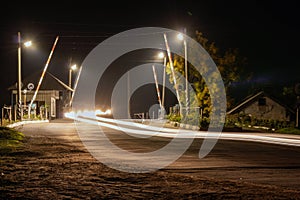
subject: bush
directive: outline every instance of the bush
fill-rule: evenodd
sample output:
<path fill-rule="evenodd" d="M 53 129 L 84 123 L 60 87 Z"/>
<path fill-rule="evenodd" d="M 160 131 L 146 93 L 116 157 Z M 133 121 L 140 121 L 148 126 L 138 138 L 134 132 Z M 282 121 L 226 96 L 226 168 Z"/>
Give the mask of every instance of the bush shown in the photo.
<path fill-rule="evenodd" d="M 291 134 L 299 134 L 300 136 L 300 129 L 290 127 L 288 128 L 283 128 L 276 131 L 276 133 L 280 133 Z"/>
<path fill-rule="evenodd" d="M 167 116 L 167 120 L 168 119 L 171 121 L 177 122 L 181 122 L 181 117 L 179 115 L 175 114 L 170 114 Z"/>
<path fill-rule="evenodd" d="M 23 140 L 24 136 L 24 134 L 12 128 L 6 127 L 0 127 L 0 139 L 16 140 Z"/>
<path fill-rule="evenodd" d="M 200 128 L 200 120 L 199 116 L 198 116 L 194 114 L 191 114 L 187 115 L 184 119 L 183 117 L 182 123 L 187 124 L 188 124 L 195 126 L 199 126 Z"/>
<path fill-rule="evenodd" d="M 4 149 L 4 152 L 13 150 L 14 149 L 17 147 L 19 147 L 21 143 L 19 142 L 22 141 L 24 138 L 24 134 L 19 132 L 16 130 L 11 128 L 5 127 L 0 127 L 0 148 L 2 151 L 1 150 L 2 154 Z"/>
<path fill-rule="evenodd" d="M 267 127 L 271 129 L 279 129 L 293 127 L 293 123 L 284 121 L 269 119 L 258 119 L 249 115 L 241 114 L 237 114 L 239 115 L 227 116 L 226 117 L 226 125 L 224 126 L 232 126 L 234 125 L 240 127 L 247 126 L 251 125 L 249 126 Z"/>

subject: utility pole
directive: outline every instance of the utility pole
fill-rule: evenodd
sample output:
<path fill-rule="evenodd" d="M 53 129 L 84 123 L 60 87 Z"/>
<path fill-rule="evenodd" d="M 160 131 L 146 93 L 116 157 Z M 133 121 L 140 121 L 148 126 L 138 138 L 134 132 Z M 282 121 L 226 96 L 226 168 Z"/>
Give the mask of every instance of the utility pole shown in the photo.
<path fill-rule="evenodd" d="M 17 82 L 18 94 L 17 111 L 17 115 L 18 119 L 23 120 L 23 116 L 22 101 L 22 97 L 21 99 L 22 95 L 21 90 L 22 85 L 21 80 L 21 34 L 22 33 L 18 32 L 18 77 Z"/>
<path fill-rule="evenodd" d="M 160 94 L 160 92 L 158 83 L 157 76 L 155 68 L 154 64 L 153 66 L 152 64 L 152 68 L 155 82 L 157 95 L 158 96 L 158 100 L 160 107 L 161 113 L 163 112 L 163 108 L 161 99 Z M 161 118 L 161 116 L 158 117 Z"/>
<path fill-rule="evenodd" d="M 295 86 L 295 94 L 297 95 L 296 110 L 296 127 L 299 128 L 299 115 L 300 99 L 300 83 L 297 83 Z"/>
<path fill-rule="evenodd" d="M 300 100 L 300 96 L 297 96 L 297 102 L 296 115 L 296 127 L 299 128 L 299 108 Z"/>
<path fill-rule="evenodd" d="M 128 103 L 128 119 L 131 119 L 130 110 L 130 74 L 128 70 L 127 74 L 128 72 L 127 81 L 127 95 L 128 101 L 127 99 Z"/>
<path fill-rule="evenodd" d="M 167 60 L 166 56 L 164 56 L 164 60 L 163 73 L 163 80 L 162 95 L 162 107 L 163 111 L 162 109 L 163 114 L 162 115 L 164 116 L 166 112 L 165 109 L 164 103 L 165 99 L 165 89 L 166 73 L 166 58 Z"/>
<path fill-rule="evenodd" d="M 79 69 L 79 71 L 77 75 L 77 76 L 73 90 L 69 104 L 70 108 L 72 105 L 72 103 L 74 98 L 75 92 L 77 88 L 78 83 L 81 73 L 82 69 L 82 65 Z"/>

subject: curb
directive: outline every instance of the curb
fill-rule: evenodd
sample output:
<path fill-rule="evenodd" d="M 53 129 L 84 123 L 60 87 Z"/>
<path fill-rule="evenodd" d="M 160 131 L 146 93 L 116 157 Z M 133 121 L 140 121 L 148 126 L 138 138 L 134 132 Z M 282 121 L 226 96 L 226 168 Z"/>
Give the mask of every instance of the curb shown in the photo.
<path fill-rule="evenodd" d="M 11 124 L 7 125 L 7 127 L 12 128 L 13 128 L 26 124 L 40 123 L 49 122 L 49 120 L 37 120 L 33 121 L 24 121 L 18 122 Z"/>

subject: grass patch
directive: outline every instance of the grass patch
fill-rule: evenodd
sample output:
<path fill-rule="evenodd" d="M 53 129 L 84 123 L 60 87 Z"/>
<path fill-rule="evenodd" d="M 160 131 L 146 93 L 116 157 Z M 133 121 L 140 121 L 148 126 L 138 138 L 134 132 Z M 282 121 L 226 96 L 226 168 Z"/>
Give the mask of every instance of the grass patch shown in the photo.
<path fill-rule="evenodd" d="M 275 132 L 279 133 L 290 134 L 299 134 L 300 136 L 300 129 L 294 128 L 281 128 L 283 129 L 279 129 Z"/>
<path fill-rule="evenodd" d="M 3 151 L 12 150 L 22 145 L 22 141 L 24 138 L 25 137 L 24 134 L 12 128 L 6 127 L 0 127 L 0 150 L 5 150 Z"/>

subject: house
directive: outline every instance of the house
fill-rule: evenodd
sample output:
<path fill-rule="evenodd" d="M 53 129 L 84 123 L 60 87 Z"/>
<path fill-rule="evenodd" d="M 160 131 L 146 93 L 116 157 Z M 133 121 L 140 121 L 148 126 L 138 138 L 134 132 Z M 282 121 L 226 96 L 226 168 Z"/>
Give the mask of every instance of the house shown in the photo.
<path fill-rule="evenodd" d="M 52 119 L 59 118 L 63 117 L 64 110 L 68 103 L 72 89 L 52 74 L 50 72 L 46 72 L 43 78 L 39 89 L 31 108 L 31 115 L 39 116 L 42 118 Z M 23 116 L 28 115 L 28 107 L 33 97 L 43 71 L 38 71 L 23 79 L 22 84 L 22 96 Z M 8 88 L 11 92 L 11 104 L 14 109 L 14 114 L 16 117 L 16 107 L 18 99 L 17 83 Z"/>
<path fill-rule="evenodd" d="M 292 109 L 280 102 L 276 99 L 263 91 L 259 92 L 246 98 L 239 104 L 232 109 L 227 112 L 228 117 L 229 116 L 240 116 L 238 115 L 248 116 L 253 119 L 260 120 L 272 120 L 286 122 L 290 122 L 295 119 L 294 118 L 295 113 Z"/>

